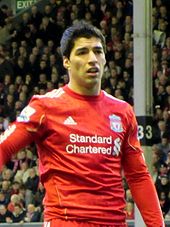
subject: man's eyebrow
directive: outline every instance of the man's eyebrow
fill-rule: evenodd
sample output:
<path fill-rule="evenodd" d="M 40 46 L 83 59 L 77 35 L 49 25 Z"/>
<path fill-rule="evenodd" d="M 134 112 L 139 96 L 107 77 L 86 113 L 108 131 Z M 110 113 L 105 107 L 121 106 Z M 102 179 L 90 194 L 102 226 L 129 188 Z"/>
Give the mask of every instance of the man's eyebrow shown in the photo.
<path fill-rule="evenodd" d="M 76 52 L 88 50 L 86 49 L 90 49 L 87 47 L 78 47 L 76 50 Z M 93 47 L 92 48 L 92 49 L 99 50 L 103 50 L 103 47 L 101 46 L 95 46 Z"/>
<path fill-rule="evenodd" d="M 103 47 L 101 46 L 97 46 L 92 49 L 99 50 L 103 50 Z"/>
<path fill-rule="evenodd" d="M 78 47 L 76 50 L 76 52 L 86 50 L 89 48 L 85 47 Z"/>

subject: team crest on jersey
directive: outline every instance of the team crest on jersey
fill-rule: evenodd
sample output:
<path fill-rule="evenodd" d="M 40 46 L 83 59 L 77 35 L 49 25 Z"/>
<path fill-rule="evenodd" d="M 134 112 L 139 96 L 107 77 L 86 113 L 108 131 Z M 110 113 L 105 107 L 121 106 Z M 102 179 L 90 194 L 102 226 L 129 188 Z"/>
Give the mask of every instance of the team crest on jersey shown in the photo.
<path fill-rule="evenodd" d="M 29 106 L 28 106 L 26 107 L 25 107 L 17 118 L 17 122 L 29 122 L 31 116 L 35 113 L 35 109 Z"/>
<path fill-rule="evenodd" d="M 109 116 L 110 122 L 110 126 L 111 130 L 113 130 L 115 132 L 123 132 L 123 128 L 121 120 L 122 119 L 118 116 L 113 114 Z"/>

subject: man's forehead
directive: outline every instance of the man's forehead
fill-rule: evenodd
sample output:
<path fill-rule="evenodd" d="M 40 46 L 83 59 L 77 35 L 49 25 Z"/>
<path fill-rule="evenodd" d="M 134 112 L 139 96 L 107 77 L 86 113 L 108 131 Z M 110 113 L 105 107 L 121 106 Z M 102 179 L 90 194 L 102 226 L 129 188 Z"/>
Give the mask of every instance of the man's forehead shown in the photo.
<path fill-rule="evenodd" d="M 79 37 L 81 38 L 77 38 L 74 43 L 74 49 L 77 49 L 87 47 L 87 48 L 90 47 L 97 47 L 101 48 L 100 47 L 102 48 L 102 44 L 100 39 L 96 37 L 87 38 L 83 37 Z"/>

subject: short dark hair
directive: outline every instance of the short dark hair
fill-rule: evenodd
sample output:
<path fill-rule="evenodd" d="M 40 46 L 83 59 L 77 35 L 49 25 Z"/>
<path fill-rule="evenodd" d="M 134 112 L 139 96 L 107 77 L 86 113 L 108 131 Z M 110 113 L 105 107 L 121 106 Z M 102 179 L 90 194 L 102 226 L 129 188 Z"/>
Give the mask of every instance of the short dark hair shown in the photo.
<path fill-rule="evenodd" d="M 73 49 L 75 40 L 82 37 L 87 38 L 95 37 L 100 39 L 103 47 L 104 51 L 106 51 L 106 45 L 105 38 L 100 30 L 94 26 L 81 20 L 82 21 L 79 21 L 74 24 L 66 29 L 63 34 L 60 43 L 60 48 L 62 56 L 70 57 L 71 50 Z"/>

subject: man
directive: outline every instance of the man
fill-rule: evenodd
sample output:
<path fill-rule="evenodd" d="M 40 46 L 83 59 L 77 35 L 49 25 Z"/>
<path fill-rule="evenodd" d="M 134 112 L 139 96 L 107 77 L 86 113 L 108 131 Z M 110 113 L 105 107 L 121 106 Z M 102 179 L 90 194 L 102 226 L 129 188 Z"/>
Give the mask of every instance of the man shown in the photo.
<path fill-rule="evenodd" d="M 11 215 L 12 217 L 12 213 L 11 212 L 7 210 L 6 205 L 0 205 L 0 223 L 11 223 L 12 222 Z"/>
<path fill-rule="evenodd" d="M 44 95 L 35 95 L 30 102 L 17 119 L 7 130 L 1 137 L 0 144 L 0 166 L 7 162 L 13 153 L 18 151 L 21 148 L 34 141 L 36 141 L 39 158 L 39 170 L 41 181 L 45 188 L 46 192 L 44 200 L 44 218 L 45 222 L 44 226 L 57 227 L 123 227 L 127 226 L 126 221 L 124 191 L 122 184 L 122 170 L 123 170 L 135 201 L 139 208 L 147 226 L 152 227 L 164 227 L 163 219 L 156 191 L 146 166 L 140 144 L 137 138 L 137 123 L 131 106 L 127 103 L 112 96 L 101 90 L 101 80 L 106 62 L 105 57 L 105 40 L 101 32 L 93 26 L 80 22 L 68 28 L 64 33 L 61 40 L 61 52 L 63 56 L 63 63 L 69 74 L 69 81 L 68 85 L 52 91 Z"/>

